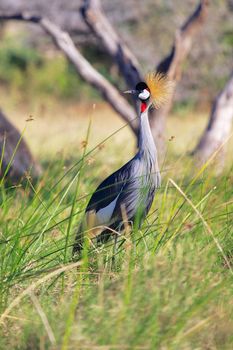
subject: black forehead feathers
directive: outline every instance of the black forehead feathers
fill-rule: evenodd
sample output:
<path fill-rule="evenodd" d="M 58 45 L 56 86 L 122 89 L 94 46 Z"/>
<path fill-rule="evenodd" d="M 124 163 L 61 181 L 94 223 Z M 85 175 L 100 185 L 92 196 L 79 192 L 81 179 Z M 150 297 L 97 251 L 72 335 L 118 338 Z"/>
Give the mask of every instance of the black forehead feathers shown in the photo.
<path fill-rule="evenodd" d="M 135 90 L 136 89 L 138 91 L 143 91 L 144 89 L 148 89 L 149 91 L 149 88 L 145 82 L 139 82 L 136 86 Z"/>

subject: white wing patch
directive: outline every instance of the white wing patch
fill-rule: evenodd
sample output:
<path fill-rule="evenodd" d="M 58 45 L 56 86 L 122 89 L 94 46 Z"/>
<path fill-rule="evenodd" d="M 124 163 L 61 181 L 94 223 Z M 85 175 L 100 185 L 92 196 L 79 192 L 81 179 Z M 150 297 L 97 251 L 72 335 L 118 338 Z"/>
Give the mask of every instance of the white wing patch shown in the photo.
<path fill-rule="evenodd" d="M 97 220 L 99 223 L 100 224 L 104 224 L 108 225 L 110 224 L 110 220 L 116 205 L 117 200 L 120 194 L 120 192 L 117 197 L 108 205 L 106 207 L 102 208 L 97 212 L 96 213 Z"/>

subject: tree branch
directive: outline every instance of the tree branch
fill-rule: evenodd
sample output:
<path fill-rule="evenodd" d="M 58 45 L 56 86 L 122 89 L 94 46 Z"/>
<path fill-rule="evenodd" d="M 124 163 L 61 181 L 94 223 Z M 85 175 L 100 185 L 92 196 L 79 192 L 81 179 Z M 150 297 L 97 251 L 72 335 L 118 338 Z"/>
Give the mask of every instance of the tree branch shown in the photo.
<path fill-rule="evenodd" d="M 201 0 L 200 2 L 194 11 L 182 26 L 177 31 L 175 35 L 174 43 L 169 54 L 159 63 L 156 70 L 163 73 L 168 74 L 170 78 L 176 81 L 180 78 L 181 74 L 181 64 L 186 58 L 190 51 L 192 46 L 192 42 L 195 36 L 201 28 L 206 18 L 207 14 L 207 10 L 209 2 L 208 0 Z"/>
<path fill-rule="evenodd" d="M 195 149 L 192 153 L 201 164 L 205 163 L 214 152 L 226 141 L 230 134 L 232 128 L 233 114 L 233 73 L 232 71 L 230 78 L 220 93 L 216 98 L 213 104 L 208 124 Z M 222 158 L 222 166 L 223 164 L 223 156 Z"/>
<path fill-rule="evenodd" d="M 73 65 L 80 76 L 91 85 L 101 92 L 103 96 L 109 103 L 115 111 L 121 115 L 124 120 L 128 123 L 134 133 L 137 134 L 137 121 L 135 120 L 136 116 L 133 109 L 125 99 L 111 83 L 109 82 L 97 71 L 93 67 L 81 54 L 75 46 L 69 34 L 63 31 L 56 25 L 49 20 L 42 17 L 33 15 L 29 13 L 25 12 L 21 13 L 6 15 L 0 13 L 0 20 L 14 20 L 27 21 L 38 24 L 51 36 L 56 45 L 66 56 Z"/>
<path fill-rule="evenodd" d="M 168 75 L 170 79 L 174 81 L 174 91 L 177 84 L 181 77 L 182 69 L 182 64 L 187 57 L 192 47 L 192 43 L 199 30 L 200 30 L 207 16 L 208 0 L 201 0 L 195 10 L 181 27 L 181 28 L 177 30 L 175 36 L 174 43 L 169 54 L 159 63 L 156 69 L 157 72 L 160 72 Z M 173 101 L 174 97 L 174 93 L 170 96 L 170 99 L 167 104 L 158 110 L 153 110 L 150 120 L 151 122 L 152 132 L 155 140 L 157 140 L 157 145 L 162 154 L 164 151 L 164 142 L 165 124 L 166 118 L 171 108 Z"/>
<path fill-rule="evenodd" d="M 140 72 L 140 67 L 138 62 L 136 58 L 124 42 L 119 36 L 105 15 L 102 8 L 99 0 L 83 0 L 83 5 L 80 10 L 84 20 L 93 33 L 95 34 L 102 44 L 105 49 L 108 53 L 114 60 L 118 66 L 129 88 L 135 87 L 139 81 L 143 81 L 143 76 Z"/>

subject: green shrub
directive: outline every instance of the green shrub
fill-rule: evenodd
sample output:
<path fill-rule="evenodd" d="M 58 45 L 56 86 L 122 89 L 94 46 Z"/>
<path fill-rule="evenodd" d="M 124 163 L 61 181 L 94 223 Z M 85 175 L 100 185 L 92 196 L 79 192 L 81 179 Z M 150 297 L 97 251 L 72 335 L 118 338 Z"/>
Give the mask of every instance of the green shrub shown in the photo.
<path fill-rule="evenodd" d="M 0 47 L 0 83 L 12 91 L 19 91 L 22 99 L 27 98 L 32 98 L 34 96 L 48 95 L 57 98 L 74 98 L 78 100 L 98 99 L 98 94 L 92 88 L 86 85 L 76 72 L 73 66 L 62 56 L 58 54 L 51 58 L 43 54 L 36 49 L 19 44 L 14 41 L 4 41 Z"/>

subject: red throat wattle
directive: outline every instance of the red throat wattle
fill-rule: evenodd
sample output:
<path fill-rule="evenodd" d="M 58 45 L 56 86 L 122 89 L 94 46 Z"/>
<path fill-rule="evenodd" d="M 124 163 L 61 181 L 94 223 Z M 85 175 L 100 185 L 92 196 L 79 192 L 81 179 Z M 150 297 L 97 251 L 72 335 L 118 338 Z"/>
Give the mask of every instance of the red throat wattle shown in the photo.
<path fill-rule="evenodd" d="M 141 102 L 141 113 L 142 113 L 146 110 L 147 106 L 146 102 L 142 101 Z"/>

